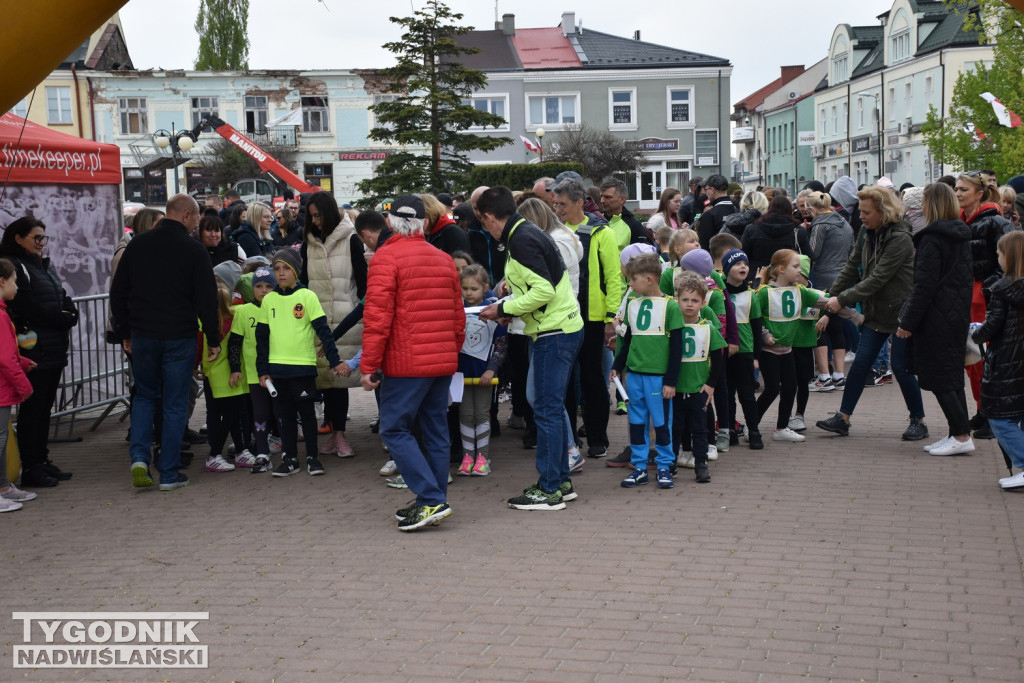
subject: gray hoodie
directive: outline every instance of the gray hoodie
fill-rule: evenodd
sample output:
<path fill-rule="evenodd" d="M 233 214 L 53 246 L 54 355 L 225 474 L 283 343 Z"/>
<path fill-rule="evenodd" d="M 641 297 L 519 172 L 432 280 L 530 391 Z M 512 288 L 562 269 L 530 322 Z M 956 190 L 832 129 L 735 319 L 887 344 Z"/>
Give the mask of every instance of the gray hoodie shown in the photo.
<path fill-rule="evenodd" d="M 810 278 L 815 288 L 828 291 L 848 260 L 852 250 L 855 236 L 851 227 L 839 213 L 829 212 L 817 216 L 812 222 L 809 229 L 811 266 Z"/>
<path fill-rule="evenodd" d="M 857 186 L 853 179 L 848 176 L 842 176 L 833 183 L 830 192 L 831 197 L 835 199 L 847 212 L 851 212 L 858 202 L 857 193 Z"/>

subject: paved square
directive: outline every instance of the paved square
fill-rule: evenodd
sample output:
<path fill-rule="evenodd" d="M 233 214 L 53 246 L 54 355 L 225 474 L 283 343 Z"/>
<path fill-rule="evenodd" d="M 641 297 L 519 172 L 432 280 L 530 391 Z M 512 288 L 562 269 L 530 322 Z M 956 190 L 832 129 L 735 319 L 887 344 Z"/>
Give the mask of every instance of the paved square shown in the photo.
<path fill-rule="evenodd" d="M 197 446 L 191 487 L 170 493 L 131 488 L 124 424 L 109 420 L 79 443 L 54 443 L 51 457 L 75 477 L 2 518 L 6 613 L 1 620 L 0 680 L 553 681 L 643 680 L 760 681 L 785 679 L 895 681 L 1024 680 L 1024 585 L 1018 533 L 1024 520 L 1024 494 L 1004 493 L 995 481 L 1006 473 L 995 441 L 983 441 L 971 457 L 937 458 L 898 438 L 907 422 L 897 386 L 866 389 L 847 439 L 810 429 L 803 444 L 771 443 L 760 453 L 736 446 L 711 465 L 712 484 L 696 485 L 691 470 L 680 470 L 674 490 L 620 488 L 624 471 L 590 459 L 574 483 L 581 497 L 559 513 L 509 510 L 504 501 L 534 481 L 533 452 L 521 448 L 521 433 L 504 427 L 510 408 L 502 404 L 502 436 L 492 445 L 493 475 L 458 479 L 449 489 L 454 514 L 439 527 L 409 535 L 396 531 L 393 511 L 409 502 L 410 493 L 386 488 L 377 471 L 387 457 L 367 426 L 375 411 L 371 396 L 354 390 L 349 438 L 358 452 L 353 460 L 324 459 L 327 476 L 278 479 L 241 470 L 221 475 L 201 472 L 205 447 Z M 195 630 L 211 657 L 207 670 L 14 670 L 11 647 L 21 643 L 21 624 L 10 620 L 13 611 L 209 611 L 210 619 Z M 839 394 L 811 394 L 808 424 L 838 408 Z M 945 435 L 944 422 L 931 394 L 924 395 L 933 441 Z M 612 417 L 612 455 L 626 444 L 626 417 Z"/>

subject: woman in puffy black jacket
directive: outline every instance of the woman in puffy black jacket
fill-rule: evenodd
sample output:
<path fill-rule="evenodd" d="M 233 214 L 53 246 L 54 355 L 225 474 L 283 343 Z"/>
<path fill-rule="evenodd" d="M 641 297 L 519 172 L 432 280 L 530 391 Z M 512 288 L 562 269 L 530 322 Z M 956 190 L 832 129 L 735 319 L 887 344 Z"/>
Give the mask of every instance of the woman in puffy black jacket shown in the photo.
<path fill-rule="evenodd" d="M 793 217 L 793 206 L 787 197 L 779 195 L 772 200 L 766 213 L 758 220 L 750 224 L 744 231 L 741 241 L 743 250 L 748 256 L 751 271 L 755 273 L 761 268 L 770 265 L 774 253 L 781 249 L 791 249 L 801 254 L 810 256 L 811 249 L 807 232 Z"/>
<path fill-rule="evenodd" d="M 897 337 L 910 340 L 912 371 L 917 375 L 920 387 L 934 393 L 949 426 L 948 436 L 927 448 L 934 455 L 953 455 L 973 451 L 963 378 L 965 347 L 970 320 L 972 269 L 969 244 L 971 230 L 958 218 L 959 206 L 953 191 L 945 184 L 935 183 L 924 188 L 923 203 L 926 226 L 913 235 L 915 250 L 913 290 L 900 315 Z"/>
<path fill-rule="evenodd" d="M 252 202 L 247 208 L 244 221 L 231 234 L 231 240 L 244 251 L 246 258 L 258 256 L 271 256 L 275 249 L 270 233 L 270 227 L 273 217 L 271 207 L 258 202 Z"/>
<path fill-rule="evenodd" d="M 991 285 L 988 313 L 984 323 L 972 333 L 972 339 L 979 344 L 989 343 L 985 356 L 981 400 L 981 409 L 1014 467 L 1024 468 L 1024 432 L 1020 426 L 1024 415 L 1024 232 L 1014 231 L 1003 236 L 998 243 L 998 255 L 1006 275 Z M 1024 472 L 999 481 L 1004 489 L 1024 487 Z"/>
<path fill-rule="evenodd" d="M 27 216 L 14 221 L 7 227 L 0 242 L 0 255 L 13 261 L 17 275 L 18 293 L 8 305 L 9 314 L 19 334 L 35 333 L 36 341 L 34 347 L 22 346 L 23 355 L 38 364 L 28 375 L 34 392 L 20 406 L 18 418 L 18 444 L 23 467 L 22 485 L 26 487 L 50 487 L 71 478 L 71 474 L 63 471 L 50 461 L 48 455 L 48 442 L 50 427 L 50 414 L 68 357 L 69 331 L 78 323 L 78 311 L 64 289 L 49 259 L 41 255 L 48 240 L 43 222 Z"/>
<path fill-rule="evenodd" d="M 769 204 L 767 197 L 760 191 L 749 191 L 742 197 L 738 212 L 725 217 L 720 233 L 728 233 L 741 240 L 747 227 L 760 218 L 768 210 Z"/>
<path fill-rule="evenodd" d="M 1012 225 L 1001 216 L 1000 201 L 997 189 L 988 185 L 979 170 L 960 174 L 956 181 L 955 192 L 961 208 L 960 217 L 970 228 L 971 236 L 970 244 L 974 281 L 972 298 L 971 317 L 972 322 L 984 321 L 986 313 L 986 300 L 985 291 L 1002 276 L 997 260 L 997 242 L 1004 234 L 1012 229 Z M 966 368 L 975 401 L 980 405 L 982 371 L 980 363 Z M 972 420 L 972 428 L 978 431 L 974 437 L 989 439 L 994 437 L 980 412 Z"/>

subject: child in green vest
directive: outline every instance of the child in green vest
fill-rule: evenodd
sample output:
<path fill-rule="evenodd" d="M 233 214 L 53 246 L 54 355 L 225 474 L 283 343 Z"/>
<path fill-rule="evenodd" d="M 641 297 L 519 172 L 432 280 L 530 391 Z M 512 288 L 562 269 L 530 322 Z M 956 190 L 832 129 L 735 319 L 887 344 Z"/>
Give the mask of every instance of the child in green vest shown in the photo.
<path fill-rule="evenodd" d="M 295 249 L 287 248 L 274 253 L 273 268 L 278 287 L 263 298 L 256 330 L 256 365 L 260 385 L 268 389 L 274 400 L 274 409 L 280 420 L 283 449 L 282 463 L 273 472 L 274 477 L 285 477 L 299 472 L 297 452 L 297 413 L 305 436 L 307 472 L 312 476 L 323 475 L 325 470 L 317 457 L 317 426 L 313 402 L 316 395 L 316 350 L 313 336 L 319 337 L 331 368 L 337 374 L 341 373 L 341 361 L 324 312 L 316 295 L 299 282 L 301 258 Z"/>
<path fill-rule="evenodd" d="M 656 253 L 647 253 L 630 259 L 625 266 L 631 288 L 636 296 L 627 303 L 625 314 L 626 332 L 611 372 L 613 379 L 627 369 L 626 387 L 630 402 L 629 417 L 632 473 L 623 480 L 621 486 L 629 488 L 648 483 L 647 465 L 649 456 L 648 421 L 654 426 L 658 488 L 673 488 L 673 480 L 670 470 L 674 462 L 668 404 L 675 395 L 682 349 L 682 316 L 675 301 L 660 294 L 661 261 Z"/>
<path fill-rule="evenodd" d="M 719 367 L 723 361 L 721 349 L 726 348 L 726 343 L 718 330 L 718 320 L 704 304 L 708 289 L 704 278 L 692 272 L 682 272 L 676 275 L 674 283 L 677 303 L 683 316 L 682 358 L 675 396 L 673 400 L 674 430 L 688 431 L 692 444 L 692 455 L 696 481 L 700 483 L 710 482 L 708 455 L 707 407 L 711 402 L 716 388 L 715 383 L 720 374 Z"/>
<path fill-rule="evenodd" d="M 763 442 L 759 429 L 760 416 L 757 409 L 754 387 L 754 361 L 760 354 L 761 346 L 762 312 L 753 291 L 748 285 L 749 263 L 747 255 L 741 249 L 733 249 L 722 255 L 722 267 L 726 282 L 726 290 L 732 301 L 736 319 L 739 341 L 737 352 L 726 359 L 727 390 L 729 394 L 729 427 L 736 424 L 737 411 L 736 407 L 737 399 L 741 407 L 746 424 L 746 432 L 749 447 L 754 450 L 763 449 Z"/>
<path fill-rule="evenodd" d="M 256 454 L 250 473 L 263 473 L 271 470 L 271 462 L 269 439 L 271 421 L 274 416 L 271 396 L 265 387 L 260 384 L 256 366 L 256 330 L 263 300 L 276 287 L 276 279 L 270 267 L 262 266 L 251 273 L 251 302 L 236 306 L 228 344 L 228 356 L 232 372 L 231 379 L 233 383 L 247 382 L 251 402 Z"/>

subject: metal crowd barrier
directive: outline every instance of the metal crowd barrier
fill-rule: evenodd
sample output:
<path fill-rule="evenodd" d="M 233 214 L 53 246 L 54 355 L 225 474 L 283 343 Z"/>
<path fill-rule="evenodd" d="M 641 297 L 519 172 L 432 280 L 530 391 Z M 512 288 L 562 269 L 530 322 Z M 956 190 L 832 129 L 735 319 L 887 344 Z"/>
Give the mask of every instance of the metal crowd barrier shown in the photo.
<path fill-rule="evenodd" d="M 128 415 L 131 374 L 127 358 L 119 345 L 109 344 L 105 341 L 105 329 L 109 311 L 109 294 L 73 298 L 79 312 L 79 322 L 71 331 L 68 365 L 65 367 L 51 414 L 51 425 L 53 438 L 61 438 L 61 431 L 66 432 L 64 439 L 74 439 L 73 432 L 78 422 L 83 419 L 93 419 L 88 431 L 95 431 L 102 422 L 119 408 L 120 420 L 124 420 Z"/>

